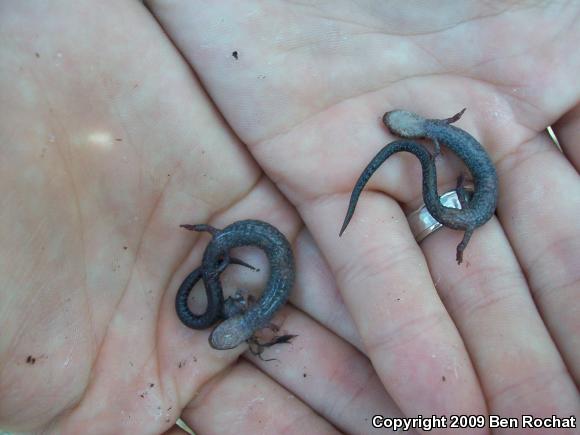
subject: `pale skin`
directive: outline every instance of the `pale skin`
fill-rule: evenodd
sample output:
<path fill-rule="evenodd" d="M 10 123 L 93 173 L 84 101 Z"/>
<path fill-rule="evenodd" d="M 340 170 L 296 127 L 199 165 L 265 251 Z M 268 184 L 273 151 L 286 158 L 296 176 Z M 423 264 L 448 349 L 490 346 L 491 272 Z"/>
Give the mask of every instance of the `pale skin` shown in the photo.
<path fill-rule="evenodd" d="M 568 416 L 579 413 L 580 349 L 580 180 L 578 53 L 580 4 L 574 2 L 526 3 L 449 2 L 434 8 L 404 2 L 382 6 L 383 2 L 145 2 L 82 1 L 67 5 L 8 1 L 0 3 L 0 221 L 0 429 L 54 433 L 179 433 L 174 424 L 179 415 L 198 433 L 301 433 L 370 432 L 371 415 L 399 416 L 469 414 Z M 207 238 L 178 228 L 180 224 L 207 223 L 220 227 L 245 218 L 268 220 L 294 244 L 298 278 L 289 306 L 275 319 L 285 332 L 299 335 L 293 342 L 267 349 L 263 357 L 280 361 L 262 362 L 240 347 L 226 352 L 209 348 L 208 331 L 191 331 L 179 323 L 173 307 L 176 291 L 183 278 L 199 264 Z M 368 160 L 392 138 L 381 124 L 382 113 L 398 108 L 434 118 L 449 117 L 464 107 L 469 108 L 458 124 L 486 146 L 499 173 L 500 193 L 497 216 L 475 232 L 460 268 L 453 253 L 462 233 L 444 229 L 417 245 L 404 217 L 421 201 L 420 167 L 412 156 L 394 157 L 372 177 L 344 237 L 337 237 L 353 183 Z M 260 289 L 266 275 L 233 266 L 224 275 L 224 287 Z M 461 167 L 443 147 L 438 163 L 440 191 L 453 188 Z M 255 250 L 242 250 L 235 255 L 258 268 L 267 267 Z M 564 153 L 553 146 L 543 128 L 553 124 Z"/>

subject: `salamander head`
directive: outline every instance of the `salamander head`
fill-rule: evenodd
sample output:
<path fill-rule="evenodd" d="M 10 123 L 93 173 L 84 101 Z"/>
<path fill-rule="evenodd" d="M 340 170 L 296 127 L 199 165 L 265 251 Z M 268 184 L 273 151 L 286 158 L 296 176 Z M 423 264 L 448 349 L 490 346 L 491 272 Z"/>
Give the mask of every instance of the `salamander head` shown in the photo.
<path fill-rule="evenodd" d="M 425 125 L 426 119 L 414 113 L 401 110 L 393 110 L 395 111 L 386 112 L 383 117 L 383 121 L 391 133 L 402 138 L 422 138 L 426 136 Z"/>
<path fill-rule="evenodd" d="M 254 331 L 247 329 L 245 320 L 241 314 L 230 318 L 224 321 L 215 328 L 214 328 L 209 337 L 210 346 L 215 349 L 222 350 L 231 349 L 236 347 L 251 337 Z"/>

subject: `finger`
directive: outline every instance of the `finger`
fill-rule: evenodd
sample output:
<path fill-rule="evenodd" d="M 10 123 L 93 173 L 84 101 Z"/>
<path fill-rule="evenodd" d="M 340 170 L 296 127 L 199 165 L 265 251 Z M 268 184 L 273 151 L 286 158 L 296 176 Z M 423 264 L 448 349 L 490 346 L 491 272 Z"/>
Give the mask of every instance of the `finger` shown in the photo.
<path fill-rule="evenodd" d="M 344 211 L 344 203 L 333 199 L 305 206 L 303 215 L 314 233 L 320 236 L 321 245 L 336 275 L 342 294 L 364 343 L 364 347 L 384 386 L 405 415 L 481 414 L 486 412 L 485 402 L 474 371 L 461 338 L 438 297 L 422 254 L 409 230 L 405 217 L 397 204 L 382 195 L 379 201 L 374 193 L 363 193 L 360 206 L 365 225 L 354 225 L 340 240 L 336 236 L 340 219 L 336 219 L 337 227 L 320 224 L 338 216 Z"/>
<path fill-rule="evenodd" d="M 269 433 L 305 433 L 338 434 L 334 428 L 293 395 L 248 363 L 240 362 L 228 372 L 214 379 L 183 409 L 182 418 L 196 433 L 210 434 Z"/>
<path fill-rule="evenodd" d="M 389 397 L 368 358 L 335 334 L 304 314 L 294 309 L 290 308 L 284 311 L 283 331 L 299 335 L 288 345 L 278 345 L 265 351 L 263 359 L 276 358 L 278 361 L 264 361 L 257 357 L 247 354 L 252 362 L 276 381 L 301 399 L 311 408 L 344 433 L 369 433 L 374 431 L 371 422 L 374 415 L 389 417 L 402 417 L 401 413 L 394 401 Z"/>
<path fill-rule="evenodd" d="M 429 237 L 422 245 L 440 295 L 459 330 L 475 366 L 489 407 L 490 414 L 511 416 L 529 414 L 537 416 L 566 415 L 576 411 L 576 395 L 573 384 L 529 293 L 525 279 L 513 255 L 513 251 L 497 222 L 492 220 L 475 232 L 468 267 L 458 268 L 449 256 L 442 256 L 440 252 L 460 240 L 461 234 L 449 235 L 442 231 Z"/>
<path fill-rule="evenodd" d="M 296 265 L 298 271 L 295 288 L 290 297 L 292 304 L 297 307 L 360 350 L 363 350 L 363 344 L 350 314 L 347 309 L 336 283 L 334 276 L 326 261 L 308 230 L 303 228 L 296 239 L 294 246 Z"/>
<path fill-rule="evenodd" d="M 580 295 L 580 228 L 577 223 L 580 212 L 580 179 L 577 171 L 560 151 L 552 145 L 546 135 L 542 134 L 524 144 L 502 161 L 498 169 L 505 175 L 502 183 L 503 191 L 500 201 L 499 216 L 525 274 L 535 301 L 546 324 L 576 382 L 580 383 L 580 318 Z"/>

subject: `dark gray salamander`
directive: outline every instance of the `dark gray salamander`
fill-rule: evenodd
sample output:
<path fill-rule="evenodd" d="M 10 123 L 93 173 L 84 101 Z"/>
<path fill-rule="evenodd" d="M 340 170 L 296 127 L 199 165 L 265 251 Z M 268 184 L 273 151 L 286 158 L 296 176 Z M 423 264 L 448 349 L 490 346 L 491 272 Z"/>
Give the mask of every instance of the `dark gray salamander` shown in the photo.
<path fill-rule="evenodd" d="M 256 220 L 242 220 L 234 223 L 220 230 L 207 225 L 187 225 L 186 228 L 197 231 L 206 231 L 212 233 L 212 239 L 205 250 L 201 267 L 192 273 L 188 287 L 192 287 L 191 282 L 199 279 L 199 273 L 203 278 L 209 302 L 210 298 L 217 301 L 219 316 L 227 317 L 224 321 L 217 325 L 210 334 L 209 341 L 212 348 L 219 349 L 231 349 L 252 337 L 254 332 L 268 325 L 273 316 L 287 300 L 294 283 L 295 272 L 294 259 L 290 244 L 284 235 L 270 224 Z M 265 251 L 270 267 L 269 277 L 264 291 L 257 301 L 246 310 L 230 310 L 227 314 L 227 302 L 223 304 L 223 292 L 219 275 L 227 265 L 233 262 L 228 253 L 231 249 L 243 246 L 255 246 Z"/>
<path fill-rule="evenodd" d="M 340 235 L 344 232 L 352 217 L 361 192 L 372 175 L 386 159 L 398 152 L 405 151 L 414 154 L 421 163 L 423 175 L 423 197 L 426 208 L 436 220 L 446 227 L 465 231 L 464 237 L 457 247 L 456 260 L 461 265 L 464 251 L 475 229 L 488 221 L 495 214 L 498 198 L 498 180 L 494 165 L 486 151 L 477 140 L 463 130 L 450 125 L 461 117 L 465 110 L 448 119 L 426 119 L 414 113 L 398 110 L 387 112 L 383 117 L 383 122 L 392 133 L 405 139 L 431 139 L 435 145 L 435 155 L 431 154 L 424 146 L 416 142 L 405 140 L 395 141 L 385 146 L 371 161 L 362 173 L 355 185 L 341 230 Z M 474 186 L 474 192 L 468 202 L 463 187 L 463 176 L 459 176 L 457 192 L 463 209 L 457 209 L 443 206 L 440 201 L 437 189 L 437 175 L 434 157 L 439 154 L 441 143 L 453 151 L 464 163 L 472 175 Z"/>

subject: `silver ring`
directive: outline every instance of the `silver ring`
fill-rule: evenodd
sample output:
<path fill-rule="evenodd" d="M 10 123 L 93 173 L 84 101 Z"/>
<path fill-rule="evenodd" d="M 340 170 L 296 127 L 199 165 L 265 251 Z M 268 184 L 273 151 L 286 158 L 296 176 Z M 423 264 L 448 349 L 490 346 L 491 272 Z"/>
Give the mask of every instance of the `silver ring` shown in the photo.
<path fill-rule="evenodd" d="M 428 211 L 424 203 L 420 207 L 407 215 L 408 222 L 412 232 L 417 242 L 420 243 L 428 236 L 442 227 L 443 225 L 436 220 Z M 443 206 L 459 209 L 462 209 L 456 190 L 451 190 L 440 196 L 440 201 Z M 464 189 L 468 194 L 468 198 L 474 189 L 473 185 L 465 185 Z"/>

